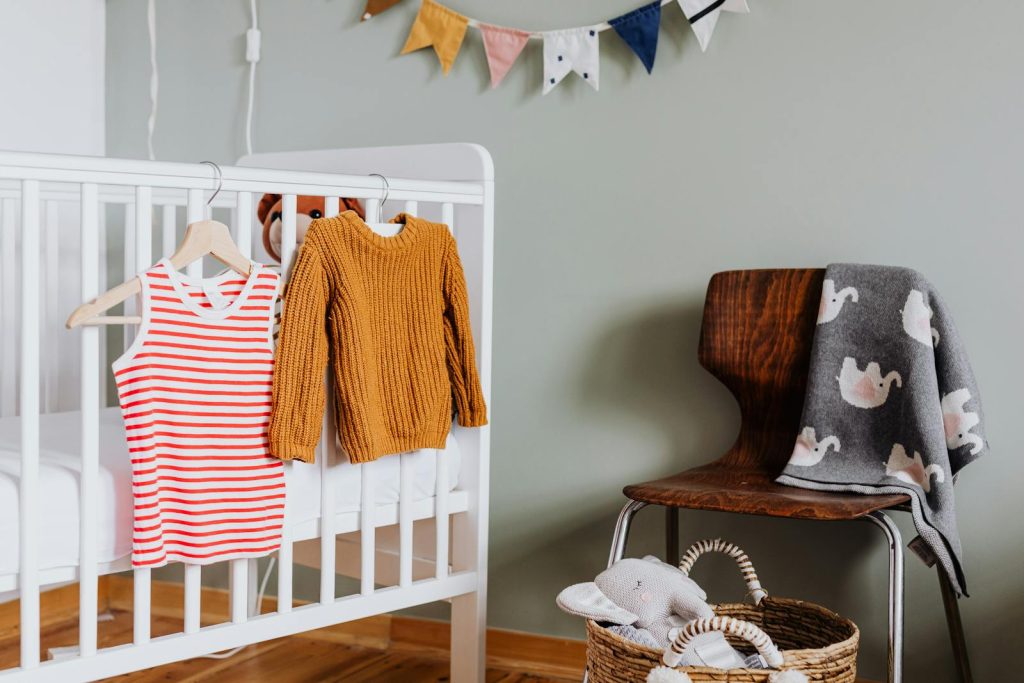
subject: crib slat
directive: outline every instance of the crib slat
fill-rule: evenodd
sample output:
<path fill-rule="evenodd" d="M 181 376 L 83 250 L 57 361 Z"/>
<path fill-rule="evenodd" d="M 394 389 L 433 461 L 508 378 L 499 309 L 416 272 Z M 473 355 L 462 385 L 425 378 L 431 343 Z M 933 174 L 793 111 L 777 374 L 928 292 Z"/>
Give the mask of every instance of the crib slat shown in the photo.
<path fill-rule="evenodd" d="M 174 252 L 177 242 L 177 207 L 172 204 L 167 204 L 162 207 L 161 221 L 161 246 L 160 253 L 161 257 L 168 257 Z"/>
<path fill-rule="evenodd" d="M 283 525 L 278 556 L 278 611 L 282 613 L 290 612 L 292 607 L 293 550 L 287 522 Z M 282 277 L 286 282 L 291 271 L 292 261 L 296 246 L 296 222 L 297 200 L 295 194 L 287 194 L 282 196 L 282 238 L 281 242 L 282 268 Z M 285 520 L 289 519 L 286 511 Z"/>
<path fill-rule="evenodd" d="M 325 386 L 327 397 L 319 454 L 321 480 L 320 551 L 321 549 L 320 584 L 320 603 L 333 603 L 335 596 L 335 494 L 333 473 L 334 469 L 333 457 L 335 450 L 335 431 L 334 406 L 329 371 L 325 377 Z"/>
<path fill-rule="evenodd" d="M 133 203 L 126 203 L 123 207 L 124 238 L 123 253 L 123 275 L 125 280 L 132 278 L 137 274 L 136 259 L 136 246 L 137 242 L 135 209 Z M 124 325 L 123 330 L 123 343 L 125 350 L 130 346 L 134 338 L 136 330 L 130 325 Z M 131 297 L 123 303 L 124 316 L 136 316 L 136 307 L 137 301 L 135 297 Z"/>
<path fill-rule="evenodd" d="M 413 503 L 412 480 L 413 475 L 412 454 L 402 453 L 400 457 L 399 518 L 399 587 L 411 586 L 413 579 L 412 569 L 413 563 Z"/>
<path fill-rule="evenodd" d="M 336 216 L 340 213 L 340 198 L 335 196 L 333 197 L 325 197 L 325 207 L 324 216 L 329 218 Z"/>
<path fill-rule="evenodd" d="M 435 497 L 436 549 L 435 554 L 436 576 L 439 580 L 448 576 L 449 540 L 449 514 L 448 510 L 449 480 L 449 470 L 448 455 L 446 449 L 437 449 L 436 454 L 436 484 Z"/>
<path fill-rule="evenodd" d="M 260 608 L 258 590 L 261 583 L 259 575 L 259 565 L 257 559 L 254 558 L 245 560 L 247 568 L 247 613 L 250 618 L 258 615 Z"/>
<path fill-rule="evenodd" d="M 406 200 L 405 205 L 404 212 L 410 215 L 416 216 L 418 212 L 418 202 L 415 200 Z"/>
<path fill-rule="evenodd" d="M 296 246 L 296 221 L 297 199 L 294 194 L 282 196 L 282 235 L 281 239 L 282 273 L 287 281 L 291 271 L 293 258 Z"/>
<path fill-rule="evenodd" d="M 142 644 L 149 642 L 151 620 L 150 616 L 151 602 L 151 570 L 147 568 L 134 569 L 133 576 L 133 643 Z"/>
<path fill-rule="evenodd" d="M 189 634 L 198 632 L 200 627 L 201 599 L 201 565 L 195 564 L 185 564 L 184 569 L 184 633 Z"/>
<path fill-rule="evenodd" d="M 364 463 L 359 465 L 361 473 L 361 510 L 360 514 L 361 558 L 361 595 L 371 595 L 374 591 L 375 567 L 375 528 L 376 516 L 374 470 L 372 463 Z"/>
<path fill-rule="evenodd" d="M 365 221 L 368 223 L 373 223 L 378 221 L 379 214 L 381 211 L 381 203 L 380 199 L 372 198 L 367 198 L 365 201 Z M 380 217 L 383 218 L 382 214 Z"/>
<path fill-rule="evenodd" d="M 235 623 L 243 623 L 247 620 L 248 598 L 248 559 L 243 559 L 230 560 L 229 586 L 231 621 Z"/>
<path fill-rule="evenodd" d="M 37 549 L 39 535 L 38 520 L 39 498 L 39 325 L 40 251 L 39 181 L 26 179 L 22 184 L 22 253 L 20 407 L 21 429 L 21 454 L 19 528 L 20 651 L 22 668 L 38 667 L 40 652 L 40 604 Z"/>
<path fill-rule="evenodd" d="M 286 509 L 285 522 L 282 528 L 282 536 L 278 553 L 278 613 L 287 613 L 292 611 L 293 551 L 292 543 L 289 537 L 287 521 L 289 517 Z"/>
<path fill-rule="evenodd" d="M 204 220 L 206 207 L 202 189 L 189 189 L 187 192 L 187 201 L 186 220 L 188 224 Z M 203 261 L 200 259 L 191 263 L 186 266 L 186 273 L 189 277 L 198 278 L 203 277 Z"/>
<path fill-rule="evenodd" d="M 2 201 L 2 216 L 0 216 L 0 284 L 0 313 L 3 326 L 0 330 L 2 337 L 2 355 L 0 355 L 0 416 L 12 416 L 16 414 L 17 394 L 17 376 L 16 367 L 18 356 L 17 352 L 18 336 L 18 299 L 16 287 L 17 268 L 16 263 L 16 203 L 14 199 L 9 198 Z"/>
<path fill-rule="evenodd" d="M 442 217 L 441 222 L 448 226 L 449 230 L 454 234 L 454 204 L 446 202 L 442 204 Z"/>
<path fill-rule="evenodd" d="M 136 241 L 135 245 L 136 249 L 135 263 L 137 272 L 141 272 L 152 266 L 152 187 L 140 186 L 136 188 L 135 217 Z M 126 279 L 132 275 L 126 274 Z"/>
<path fill-rule="evenodd" d="M 255 591 L 256 587 L 250 585 L 250 560 L 240 559 L 230 561 L 230 595 L 231 619 L 233 623 L 242 623 L 247 620 L 249 609 L 249 590 Z M 251 229 L 253 218 L 253 196 L 251 192 L 238 192 L 236 200 L 236 207 L 232 215 L 235 223 L 236 243 L 244 256 L 251 257 L 252 245 Z"/>
<path fill-rule="evenodd" d="M 107 205 L 101 201 L 99 205 L 99 218 L 97 242 L 99 249 L 99 270 L 100 278 L 99 282 L 100 290 L 104 291 L 114 283 L 108 281 L 109 276 L 107 248 L 108 226 Z M 107 362 L 108 356 L 108 345 L 105 340 L 99 347 L 99 364 L 101 368 L 109 367 Z M 107 381 L 100 381 L 100 406 L 107 406 L 108 386 Z"/>
<path fill-rule="evenodd" d="M 43 340 L 48 358 L 55 359 L 60 358 L 59 347 L 60 334 L 52 334 L 53 330 L 59 329 L 58 316 L 60 281 L 58 233 L 59 210 L 57 201 L 45 201 L 44 239 L 45 267 L 45 293 L 43 329 L 48 331 Z M 53 362 L 42 364 L 44 395 L 43 403 L 47 413 L 57 410 L 59 392 L 57 364 Z"/>
<path fill-rule="evenodd" d="M 82 657 L 95 656 L 97 643 L 98 579 L 98 476 L 99 364 L 99 331 L 97 327 L 86 326 L 82 328 L 80 393 L 82 458 L 80 485 L 80 549 L 79 650 Z M 81 247 L 80 251 L 81 301 L 89 301 L 99 294 L 98 262 L 99 258 L 98 229 L 99 212 L 98 189 L 95 184 L 88 183 L 81 186 L 80 219 Z"/>
<path fill-rule="evenodd" d="M 247 258 L 251 258 L 252 252 L 253 201 L 253 194 L 249 192 L 238 192 L 237 197 L 237 205 L 234 213 L 236 242 L 242 254 Z"/>

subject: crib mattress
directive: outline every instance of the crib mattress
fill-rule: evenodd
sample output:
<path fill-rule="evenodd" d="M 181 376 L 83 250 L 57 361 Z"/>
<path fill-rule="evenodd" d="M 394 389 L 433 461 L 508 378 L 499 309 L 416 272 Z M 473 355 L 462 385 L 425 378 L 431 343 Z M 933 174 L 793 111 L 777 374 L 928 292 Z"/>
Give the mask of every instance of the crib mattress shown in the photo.
<path fill-rule="evenodd" d="M 40 415 L 40 460 L 39 569 L 77 566 L 79 554 L 79 481 L 81 469 L 80 436 L 81 413 L 73 411 Z M 100 453 L 98 529 L 98 562 L 112 562 L 130 554 L 132 541 L 132 496 L 130 463 L 119 407 L 101 409 L 99 431 Z M 18 418 L 0 418 L 0 549 L 0 576 L 17 573 L 19 564 L 18 542 L 21 423 Z M 286 469 L 287 504 L 286 523 L 295 526 L 317 519 L 321 514 L 320 466 L 291 462 Z M 359 510 L 361 498 L 361 473 L 359 468 L 344 462 L 332 470 L 336 513 Z M 399 499 L 400 478 L 399 457 L 385 457 L 367 465 L 373 468 L 374 502 L 378 505 L 395 504 Z M 423 500 L 434 496 L 436 462 L 432 451 L 419 451 L 406 458 L 413 471 L 413 500 Z M 450 435 L 447 445 L 450 489 L 456 489 L 461 462 L 456 440 Z"/>

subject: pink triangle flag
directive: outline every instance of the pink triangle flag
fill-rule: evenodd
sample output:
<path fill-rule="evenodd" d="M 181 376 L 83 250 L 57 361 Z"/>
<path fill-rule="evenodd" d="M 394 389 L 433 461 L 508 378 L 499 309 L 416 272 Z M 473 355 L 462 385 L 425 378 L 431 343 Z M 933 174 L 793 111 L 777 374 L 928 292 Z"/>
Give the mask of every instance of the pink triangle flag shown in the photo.
<path fill-rule="evenodd" d="M 480 24 L 479 28 L 482 34 L 483 40 L 491 77 L 491 87 L 494 88 L 498 86 L 526 45 L 530 37 L 530 33 L 516 29 L 484 24 Z"/>

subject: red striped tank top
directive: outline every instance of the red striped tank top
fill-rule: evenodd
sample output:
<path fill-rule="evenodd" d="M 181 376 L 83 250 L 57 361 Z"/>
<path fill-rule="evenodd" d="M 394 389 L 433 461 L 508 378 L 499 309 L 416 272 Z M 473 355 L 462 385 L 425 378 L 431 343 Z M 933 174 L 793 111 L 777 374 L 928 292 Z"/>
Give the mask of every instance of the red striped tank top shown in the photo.
<path fill-rule="evenodd" d="M 273 365 L 272 323 L 280 276 L 256 263 L 247 278 L 231 271 L 214 278 L 194 279 L 179 272 L 165 259 L 141 275 L 143 320 L 132 346 L 113 364 L 132 465 L 134 512 L 132 565 L 136 567 L 158 567 L 172 561 L 200 564 L 264 555 L 278 549 L 285 510 L 285 485 L 282 462 L 269 455 L 267 429 L 270 414 Z"/>

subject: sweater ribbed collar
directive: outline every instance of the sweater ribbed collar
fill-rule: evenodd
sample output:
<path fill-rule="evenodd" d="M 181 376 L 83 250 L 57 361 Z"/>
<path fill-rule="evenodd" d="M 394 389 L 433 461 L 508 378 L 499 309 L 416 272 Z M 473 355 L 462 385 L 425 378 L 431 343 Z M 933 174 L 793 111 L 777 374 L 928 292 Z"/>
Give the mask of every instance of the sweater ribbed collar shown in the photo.
<path fill-rule="evenodd" d="M 404 228 L 395 236 L 384 236 L 377 233 L 354 211 L 349 210 L 339 214 L 338 219 L 355 234 L 365 241 L 381 249 L 388 250 L 403 248 L 410 246 L 415 242 L 419 229 L 420 219 L 403 212 L 390 219 L 388 223 L 404 224 Z"/>

